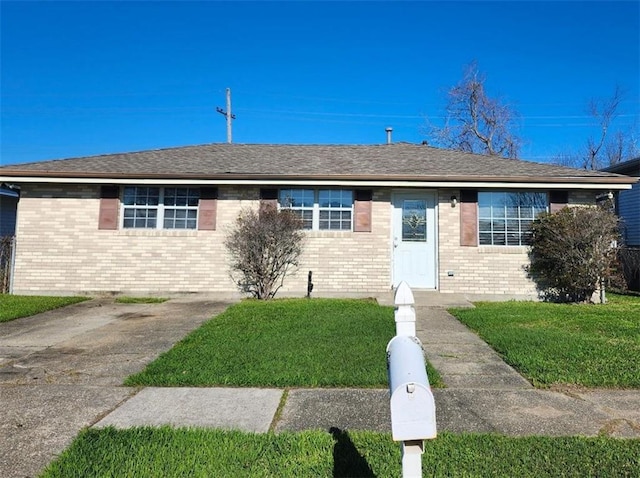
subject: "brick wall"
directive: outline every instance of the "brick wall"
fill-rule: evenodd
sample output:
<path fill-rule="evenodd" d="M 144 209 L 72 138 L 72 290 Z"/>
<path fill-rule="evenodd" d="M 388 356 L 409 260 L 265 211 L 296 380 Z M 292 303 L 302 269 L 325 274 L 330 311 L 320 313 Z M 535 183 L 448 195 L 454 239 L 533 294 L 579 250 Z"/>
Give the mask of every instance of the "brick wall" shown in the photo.
<path fill-rule="evenodd" d="M 230 278 L 223 240 L 242 207 L 258 207 L 260 188 L 220 187 L 217 211 L 217 231 L 117 230 L 98 230 L 100 186 L 24 184 L 19 205 L 14 292 L 18 294 L 57 293 L 157 293 L 204 292 L 234 294 L 236 290 Z M 381 293 L 391 289 L 391 189 L 376 189 L 372 204 L 372 232 L 346 232 L 310 231 L 306 233 L 304 252 L 297 273 L 287 278 L 280 294 L 301 296 L 306 293 L 308 271 L 313 271 L 314 296 L 343 296 Z M 439 290 L 444 293 L 475 293 L 535 295 L 535 285 L 526 277 L 527 247 L 460 246 L 460 205 L 451 208 L 450 199 L 452 194 L 460 195 L 460 191 L 447 189 L 438 193 L 438 260 Z M 569 204 L 594 203 L 595 192 L 570 193 Z"/>
<path fill-rule="evenodd" d="M 216 231 L 139 230 L 127 229 L 98 230 L 99 186 L 25 184 L 20 204 L 14 293 L 126 293 L 199 292 L 234 293 L 236 289 L 230 278 L 225 248 L 223 244 L 224 237 L 242 208 L 259 206 L 259 188 L 220 187 Z M 355 294 L 388 290 L 390 285 L 389 258 L 389 197 L 387 193 L 375 193 L 372 208 L 376 220 L 371 233 L 308 232 L 299 272 L 286 280 L 281 293 L 296 295 L 305 295 L 308 270 L 314 271 L 314 295 L 346 295 L 346 289 Z"/>
<path fill-rule="evenodd" d="M 323 295 L 342 295 L 374 293 L 389 291 L 391 286 L 390 240 L 391 217 L 390 194 L 388 190 L 374 191 L 372 207 L 372 232 L 340 232 L 318 231 L 307 232 L 305 247 L 298 273 L 288 281 L 282 291 L 290 293 L 305 294 L 306 290 L 308 270 L 313 272 L 314 294 Z"/>

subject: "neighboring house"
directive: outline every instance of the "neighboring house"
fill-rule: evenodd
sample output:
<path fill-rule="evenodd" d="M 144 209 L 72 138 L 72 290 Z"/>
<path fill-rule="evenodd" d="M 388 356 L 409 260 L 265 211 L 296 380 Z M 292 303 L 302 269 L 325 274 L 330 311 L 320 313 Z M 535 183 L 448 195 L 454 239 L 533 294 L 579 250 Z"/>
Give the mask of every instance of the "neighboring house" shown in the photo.
<path fill-rule="evenodd" d="M 11 236 L 15 235 L 17 206 L 19 198 L 19 194 L 18 191 L 0 185 L 0 237 L 7 236 Z"/>
<path fill-rule="evenodd" d="M 254 208 L 266 203 L 294 209 L 303 219 L 307 231 L 299 272 L 286 279 L 281 295 L 305 295 L 307 271 L 313 271 L 314 295 L 360 295 L 386 292 L 404 280 L 412 287 L 450 293 L 536 295 L 535 285 L 526 277 L 528 227 L 538 213 L 571 205 L 594 204 L 597 194 L 630 188 L 633 179 L 611 173 L 581 170 L 438 149 L 427 146 L 399 143 L 372 146 L 214 144 L 13 165 L 0 168 L 0 179 L 21 186 L 13 291 L 17 293 L 141 293 L 234 292 L 223 241 L 242 208 Z"/>
<path fill-rule="evenodd" d="M 640 183 L 635 183 L 630 190 L 619 191 L 616 206 L 616 211 L 622 220 L 624 225 L 623 232 L 624 243 L 628 246 L 633 247 L 640 247 Z M 617 164 L 604 169 L 602 171 L 627 175 L 636 178 L 640 178 L 640 157 L 638 158 Z"/>

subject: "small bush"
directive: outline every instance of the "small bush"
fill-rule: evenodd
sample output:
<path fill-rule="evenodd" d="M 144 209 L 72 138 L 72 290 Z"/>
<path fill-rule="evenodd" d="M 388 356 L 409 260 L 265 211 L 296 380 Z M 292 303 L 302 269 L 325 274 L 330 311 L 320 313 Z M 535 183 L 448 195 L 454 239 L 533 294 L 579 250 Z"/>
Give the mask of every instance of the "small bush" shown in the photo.
<path fill-rule="evenodd" d="M 243 210 L 237 218 L 235 226 L 225 240 L 225 245 L 231 256 L 231 277 L 241 291 L 249 294 L 258 299 L 272 299 L 283 284 L 285 276 L 290 272 L 291 268 L 297 266 L 299 257 L 302 251 L 302 241 L 304 236 L 301 219 L 291 210 L 278 210 L 274 207 L 266 207 L 259 210 Z"/>
<path fill-rule="evenodd" d="M 617 260 L 617 242 L 619 238 L 618 220 L 615 214 L 600 207 L 573 207 L 564 209 L 552 214 L 543 214 L 536 219 L 532 226 L 531 248 L 529 252 L 530 264 L 527 270 L 544 297 L 549 300 L 563 302 L 587 302 L 612 274 Z"/>

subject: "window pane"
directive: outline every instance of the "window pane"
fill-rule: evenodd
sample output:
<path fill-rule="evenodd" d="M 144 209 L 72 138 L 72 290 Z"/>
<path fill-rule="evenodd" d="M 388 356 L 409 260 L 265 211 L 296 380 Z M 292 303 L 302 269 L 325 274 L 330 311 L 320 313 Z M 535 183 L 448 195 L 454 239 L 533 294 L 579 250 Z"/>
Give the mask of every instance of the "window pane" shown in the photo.
<path fill-rule="evenodd" d="M 506 235 L 503 233 L 495 233 L 497 234 L 493 234 L 493 244 L 496 245 L 506 245 Z"/>
<path fill-rule="evenodd" d="M 426 233 L 426 200 L 403 200 L 402 217 L 402 240 L 412 242 L 424 242 L 427 240 Z"/>
<path fill-rule="evenodd" d="M 301 216 L 303 220 L 303 229 L 308 229 L 308 230 L 312 229 L 313 216 L 313 212 L 311 210 L 307 210 L 305 211 L 301 211 L 302 215 Z"/>
<path fill-rule="evenodd" d="M 491 237 L 491 233 L 480 233 L 479 236 L 479 241 L 480 245 L 491 245 L 492 243 Z"/>
<path fill-rule="evenodd" d="M 133 187 L 125 187 L 124 190 L 123 199 L 123 203 L 126 205 L 133 205 L 135 201 L 135 188 Z"/>
<path fill-rule="evenodd" d="M 489 205 L 485 205 L 483 206 L 479 206 L 479 211 L 478 209 L 479 217 L 482 218 L 490 218 L 491 216 L 491 206 Z"/>
<path fill-rule="evenodd" d="M 511 245 L 516 246 L 521 245 L 520 240 L 520 235 L 516 233 L 516 234 L 509 233 L 508 235 L 507 233 L 507 245 Z"/>
<path fill-rule="evenodd" d="M 486 220 L 485 221 L 484 219 L 479 221 L 479 231 L 482 232 L 490 232 L 492 224 L 490 219 Z"/>

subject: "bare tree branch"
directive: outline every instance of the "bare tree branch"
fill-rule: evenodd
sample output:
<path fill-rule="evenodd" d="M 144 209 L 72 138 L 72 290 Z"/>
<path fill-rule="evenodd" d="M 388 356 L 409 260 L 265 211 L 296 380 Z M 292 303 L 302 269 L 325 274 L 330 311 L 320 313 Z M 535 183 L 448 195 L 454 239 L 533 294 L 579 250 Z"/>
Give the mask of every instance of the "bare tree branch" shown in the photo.
<path fill-rule="evenodd" d="M 588 113 L 598 121 L 599 130 L 599 138 L 596 139 L 592 137 L 587 140 L 587 153 L 585 169 L 589 169 L 596 170 L 606 166 L 600 156 L 600 152 L 605 143 L 611 122 L 615 119 L 619 105 L 623 98 L 623 92 L 619 86 L 616 86 L 613 94 L 610 98 L 604 99 L 591 99 L 588 106 Z"/>
<path fill-rule="evenodd" d="M 513 133 L 515 126 L 514 122 L 516 114 L 510 107 L 488 96 L 485 91 L 485 77 L 478 72 L 477 64 L 474 62 L 467 67 L 462 81 L 457 85 L 451 88 L 448 93 L 448 101 L 445 109 L 446 115 L 443 127 L 431 126 L 428 135 L 431 140 L 443 147 L 468 152 L 513 158 L 517 158 L 521 142 L 520 138 Z"/>

